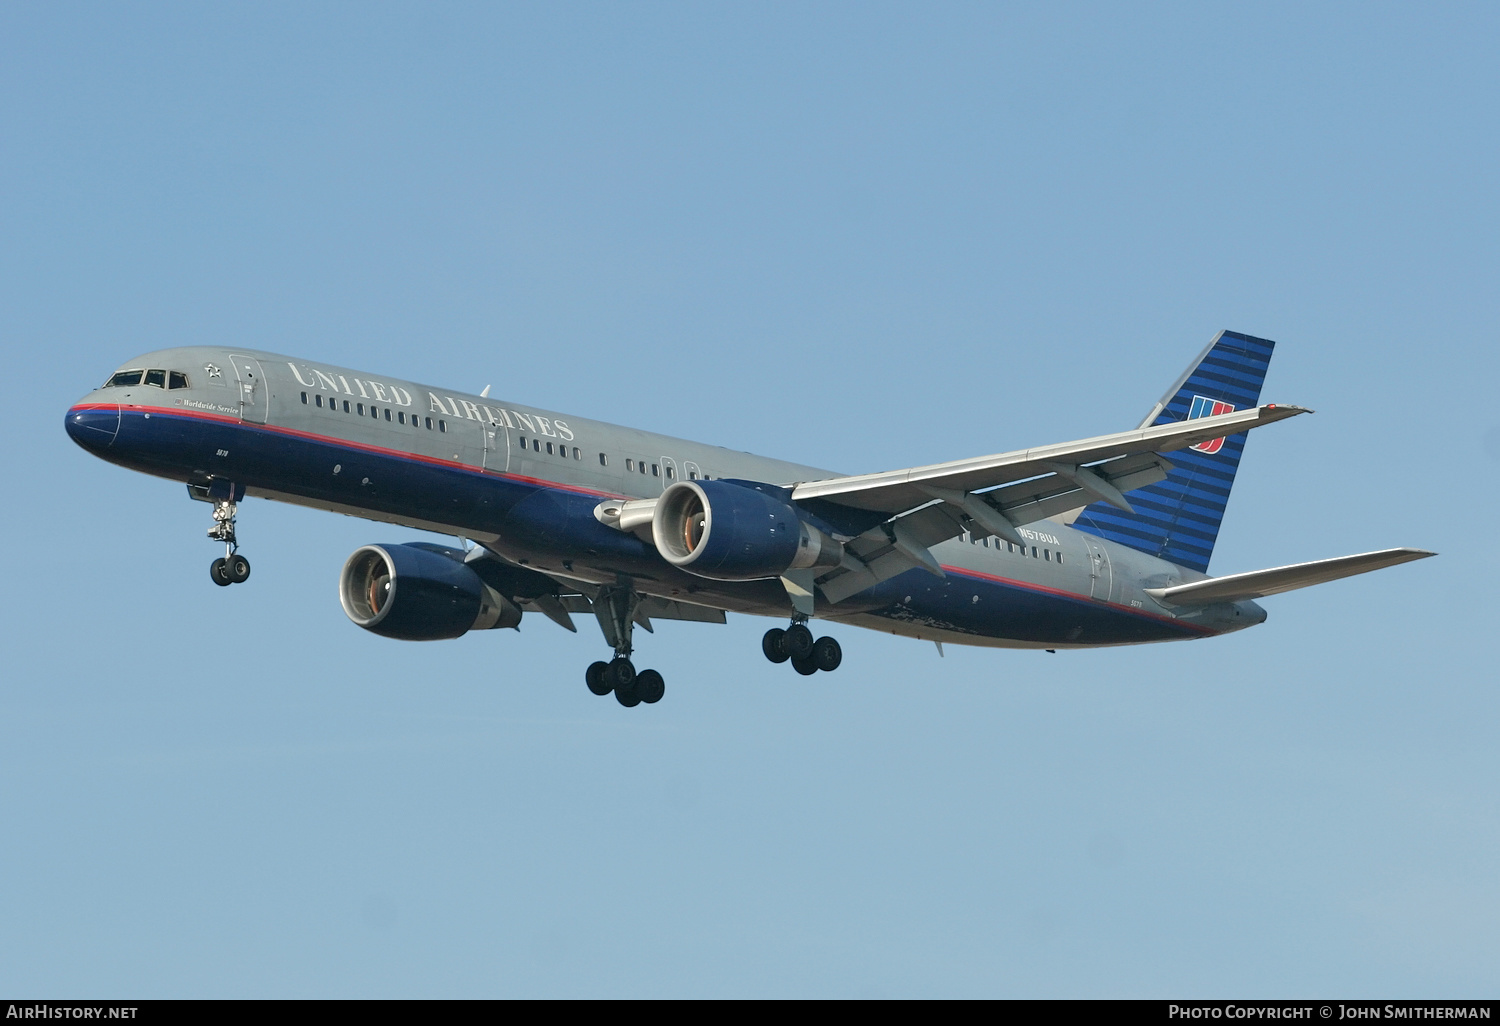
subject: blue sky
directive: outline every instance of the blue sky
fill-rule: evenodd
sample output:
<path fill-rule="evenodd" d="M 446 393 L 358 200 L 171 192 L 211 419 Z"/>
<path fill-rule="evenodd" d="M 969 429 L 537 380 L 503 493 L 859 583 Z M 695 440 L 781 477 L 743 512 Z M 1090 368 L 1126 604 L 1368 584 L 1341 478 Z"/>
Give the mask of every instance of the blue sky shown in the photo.
<path fill-rule="evenodd" d="M 1237 996 L 1494 994 L 1500 962 L 1500 767 L 1494 670 L 1497 338 L 1497 12 L 1489 5 L 8 5 L 0 11 L 0 332 L 10 373 L 0 526 L 9 587 L 0 590 L 0 992 L 78 996 Z M 634 712 L 586 693 L 581 671 L 605 646 L 542 621 L 438 644 L 390 643 L 348 624 L 334 595 L 337 569 L 357 545 L 416 533 L 254 500 L 241 507 L 252 582 L 222 591 L 208 581 L 207 511 L 175 486 L 93 460 L 62 433 L 62 412 L 118 364 L 149 348 L 210 342 L 304 355 L 858 473 L 1128 428 L 1221 327 L 1279 340 L 1264 397 L 1319 411 L 1252 437 L 1211 569 L 1223 573 L 1403 544 L 1440 550 L 1440 558 L 1269 600 L 1265 626 L 1208 642 L 1052 655 L 934 647 L 840 627 L 842 670 L 805 680 L 760 658 L 761 620 L 660 625 L 637 660 L 665 673 L 667 699 Z"/>

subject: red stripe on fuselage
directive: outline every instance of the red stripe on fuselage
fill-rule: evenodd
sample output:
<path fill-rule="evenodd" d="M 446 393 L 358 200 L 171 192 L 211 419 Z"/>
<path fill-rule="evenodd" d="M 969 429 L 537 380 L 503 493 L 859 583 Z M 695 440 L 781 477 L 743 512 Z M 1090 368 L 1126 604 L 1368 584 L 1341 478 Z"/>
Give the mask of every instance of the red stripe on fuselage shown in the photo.
<path fill-rule="evenodd" d="M 1181 629 L 1208 635 L 1217 633 L 1210 628 L 1135 608 L 1048 586 L 999 576 L 971 569 L 952 566 L 944 564 L 942 568 L 947 572 L 1035 592 L 1103 606 L 1115 611 L 1169 625 Z"/>
<path fill-rule="evenodd" d="M 275 425 L 247 422 L 233 416 L 189 409 L 153 407 L 134 404 L 78 404 L 68 412 L 96 409 L 119 409 L 122 414 L 128 410 L 160 415 L 206 421 L 344 447 L 348 449 L 477 474 L 481 476 L 490 476 L 541 487 L 547 487 L 602 498 L 629 499 L 620 494 L 474 466 L 454 461 Z"/>

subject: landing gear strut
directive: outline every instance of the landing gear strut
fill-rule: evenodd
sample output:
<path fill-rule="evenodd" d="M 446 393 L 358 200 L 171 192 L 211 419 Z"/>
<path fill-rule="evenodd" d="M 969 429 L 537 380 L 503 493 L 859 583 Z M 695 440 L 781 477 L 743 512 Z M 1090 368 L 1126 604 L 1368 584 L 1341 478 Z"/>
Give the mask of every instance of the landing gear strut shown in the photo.
<path fill-rule="evenodd" d="M 614 658 L 607 662 L 599 661 L 590 665 L 586 672 L 586 683 L 592 693 L 601 697 L 613 693 L 620 704 L 628 708 L 641 704 L 654 704 L 664 696 L 665 686 L 663 676 L 652 668 L 637 672 L 630 658 L 635 623 L 642 622 L 649 629 L 649 622 L 637 615 L 641 597 L 627 582 L 601 589 L 594 601 L 594 609 L 607 643 L 614 649 Z"/>
<path fill-rule="evenodd" d="M 793 667 L 800 675 L 812 675 L 820 670 L 830 672 L 838 668 L 842 659 L 841 648 L 837 640 L 830 636 L 815 639 L 804 621 L 798 619 L 788 629 L 772 628 L 763 636 L 762 645 L 763 654 L 773 663 L 791 662 Z"/>
<path fill-rule="evenodd" d="M 250 577 L 251 568 L 248 559 L 238 553 L 235 526 L 238 505 L 232 501 L 221 499 L 214 501 L 213 519 L 215 523 L 208 531 L 208 538 L 225 543 L 225 557 L 214 559 L 210 567 L 210 577 L 216 585 L 224 586 L 245 582 Z"/>

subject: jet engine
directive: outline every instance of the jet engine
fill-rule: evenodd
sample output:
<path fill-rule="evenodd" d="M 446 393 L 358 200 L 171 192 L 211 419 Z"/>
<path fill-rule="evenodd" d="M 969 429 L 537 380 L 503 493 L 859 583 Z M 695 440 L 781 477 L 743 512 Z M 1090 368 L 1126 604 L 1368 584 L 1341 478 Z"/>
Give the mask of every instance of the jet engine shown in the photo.
<path fill-rule="evenodd" d="M 435 545 L 417 544 L 367 545 L 356 550 L 345 563 L 340 579 L 340 599 L 347 616 L 357 625 L 382 636 L 404 640 L 439 640 L 459 637 L 468 631 L 517 626 L 523 613 L 516 604 L 489 585 L 464 562 L 464 552 Z"/>
<path fill-rule="evenodd" d="M 657 501 L 652 518 L 652 534 L 657 549 L 667 561 L 691 573 L 710 579 L 730 581 L 774 578 L 792 569 L 839 566 L 843 555 L 843 544 L 804 520 L 795 507 L 777 495 L 740 484 L 716 480 L 679 481 L 666 489 Z"/>

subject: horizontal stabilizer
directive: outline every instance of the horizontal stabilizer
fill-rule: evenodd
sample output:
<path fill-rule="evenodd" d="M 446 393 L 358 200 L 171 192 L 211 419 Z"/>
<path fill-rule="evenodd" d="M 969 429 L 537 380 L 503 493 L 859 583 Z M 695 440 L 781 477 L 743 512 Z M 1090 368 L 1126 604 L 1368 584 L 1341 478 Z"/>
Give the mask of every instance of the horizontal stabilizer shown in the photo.
<path fill-rule="evenodd" d="M 1146 589 L 1146 593 L 1159 600 L 1176 605 L 1199 605 L 1255 599 L 1359 574 L 1435 555 L 1432 551 L 1411 548 L 1389 549 L 1219 577 L 1165 588 Z"/>

